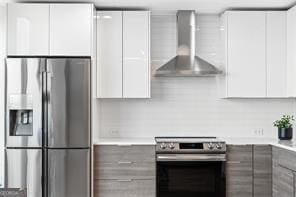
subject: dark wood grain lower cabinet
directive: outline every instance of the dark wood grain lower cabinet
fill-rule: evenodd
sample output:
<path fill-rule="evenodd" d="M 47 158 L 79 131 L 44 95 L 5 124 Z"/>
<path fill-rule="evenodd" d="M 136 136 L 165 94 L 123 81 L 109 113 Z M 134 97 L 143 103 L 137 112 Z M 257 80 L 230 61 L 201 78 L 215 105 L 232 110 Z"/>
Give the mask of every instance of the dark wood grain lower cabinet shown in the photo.
<path fill-rule="evenodd" d="M 296 197 L 296 172 L 294 172 L 294 197 Z"/>
<path fill-rule="evenodd" d="M 294 172 L 294 197 L 296 197 L 296 172 Z"/>
<path fill-rule="evenodd" d="M 155 182 L 154 180 L 97 180 L 94 185 L 95 189 L 94 191 L 96 197 L 156 197 Z"/>
<path fill-rule="evenodd" d="M 296 167 L 296 163 L 290 161 L 295 160 L 296 153 L 281 148 L 273 147 L 272 150 L 272 177 L 273 175 L 272 184 L 272 190 L 273 192 L 272 197 L 296 197 L 296 173 L 295 171 Z"/>
<path fill-rule="evenodd" d="M 256 197 L 271 197 L 272 195 L 272 150 L 270 145 L 254 145 L 253 148 L 253 196 Z"/>
<path fill-rule="evenodd" d="M 278 189 L 277 193 L 278 193 L 277 197 L 294 197 L 294 172 L 289 169 L 283 168 L 285 167 L 278 166 L 278 171 L 279 173 L 277 178 L 278 184 L 277 190 Z"/>
<path fill-rule="evenodd" d="M 280 197 L 279 192 L 279 188 L 278 190 L 279 184 L 279 180 L 278 178 L 280 173 L 279 170 L 279 164 L 278 162 L 279 158 L 279 154 L 280 154 L 278 149 L 274 147 L 272 147 L 272 197 Z"/>
<path fill-rule="evenodd" d="M 156 197 L 156 188 L 155 149 L 155 145 L 134 145 L 128 146 L 106 145 L 98 145 L 94 147 L 94 197 Z"/>
<path fill-rule="evenodd" d="M 226 189 L 227 197 L 253 197 L 253 145 L 227 145 L 227 152 L 226 175 Z"/>

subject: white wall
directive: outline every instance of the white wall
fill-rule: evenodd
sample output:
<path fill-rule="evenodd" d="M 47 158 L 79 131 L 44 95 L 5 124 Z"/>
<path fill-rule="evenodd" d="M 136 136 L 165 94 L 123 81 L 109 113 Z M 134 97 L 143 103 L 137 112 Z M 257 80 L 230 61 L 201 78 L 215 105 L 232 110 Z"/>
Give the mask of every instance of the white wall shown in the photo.
<path fill-rule="evenodd" d="M 262 137 L 255 134 L 255 130 L 263 129 L 264 133 L 264 137 L 276 137 L 277 133 L 275 128 L 272 126 L 272 122 L 283 114 L 287 113 L 292 115 L 295 111 L 295 99 L 220 99 L 218 94 L 219 90 L 218 81 L 214 78 L 156 78 L 152 77 L 152 99 L 104 99 L 100 100 L 100 118 L 98 119 L 100 127 L 99 137 L 147 137 L 173 135 L 184 136 L 205 136 L 242 137 Z M 152 41 L 151 46 L 152 67 L 153 71 L 163 64 L 175 55 L 176 51 L 176 20 L 175 15 L 159 14 L 156 15 L 152 13 L 151 26 L 151 37 Z M 221 56 L 219 17 L 216 15 L 204 15 L 198 17 L 197 40 L 197 53 L 215 65 L 219 65 Z"/>
<path fill-rule="evenodd" d="M 0 160 L 0 186 L 1 188 L 4 182 L 4 59 L 6 55 L 6 5 L 1 3 L 0 4 L 0 110 Z"/>

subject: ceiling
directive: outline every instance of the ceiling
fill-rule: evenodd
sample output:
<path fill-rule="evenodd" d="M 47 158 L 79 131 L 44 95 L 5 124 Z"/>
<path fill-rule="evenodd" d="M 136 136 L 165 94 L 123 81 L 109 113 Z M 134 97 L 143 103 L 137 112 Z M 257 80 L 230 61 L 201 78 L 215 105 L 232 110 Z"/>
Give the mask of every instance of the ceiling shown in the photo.
<path fill-rule="evenodd" d="M 193 9 L 200 13 L 221 13 L 228 9 L 265 9 L 263 8 L 272 9 L 285 9 L 290 7 L 296 3 L 296 0 L 28 0 L 31 2 L 91 2 L 95 3 L 95 4 L 98 9 L 102 8 L 120 8 L 143 9 L 149 9 L 153 11 L 173 11 L 181 9 Z M 0 1 L 13 2 L 25 2 L 29 1 L 21 0 L 2 0 Z"/>

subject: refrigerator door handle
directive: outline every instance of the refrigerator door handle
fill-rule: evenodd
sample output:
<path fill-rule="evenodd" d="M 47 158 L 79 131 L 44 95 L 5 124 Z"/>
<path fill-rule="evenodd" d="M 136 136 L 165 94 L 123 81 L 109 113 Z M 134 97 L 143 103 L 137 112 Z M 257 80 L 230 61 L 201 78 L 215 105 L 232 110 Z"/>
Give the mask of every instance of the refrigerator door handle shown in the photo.
<path fill-rule="evenodd" d="M 46 94 L 47 98 L 46 96 L 47 99 L 45 100 L 50 103 L 50 95 L 51 85 L 52 79 L 51 81 L 52 75 L 52 73 L 50 72 L 46 72 L 46 83 L 47 87 Z"/>
<path fill-rule="evenodd" d="M 49 135 L 49 130 L 51 127 L 52 122 L 50 120 L 49 122 L 51 115 L 51 111 L 49 106 L 51 105 L 51 93 L 52 73 L 50 71 L 46 71 L 45 75 L 46 79 L 45 95 L 44 104 L 44 121 L 45 125 L 44 130 L 45 142 L 45 146 L 48 147 L 49 141 L 48 143 L 49 138 L 48 133 Z"/>
<path fill-rule="evenodd" d="M 47 72 L 44 70 L 42 73 L 42 104 L 42 112 L 43 110 L 42 117 L 43 133 L 43 146 L 47 145 L 48 144 L 44 142 L 47 142 L 47 134 L 46 136 L 47 130 L 47 108 L 47 90 L 46 86 L 47 80 Z"/>

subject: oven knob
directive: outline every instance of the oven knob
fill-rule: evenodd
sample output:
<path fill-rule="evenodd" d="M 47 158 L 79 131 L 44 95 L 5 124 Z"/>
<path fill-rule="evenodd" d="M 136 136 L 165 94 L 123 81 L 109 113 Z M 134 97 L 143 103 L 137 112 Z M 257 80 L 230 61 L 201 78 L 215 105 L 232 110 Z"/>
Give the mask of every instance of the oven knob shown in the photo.
<path fill-rule="evenodd" d="M 222 149 L 223 145 L 221 143 L 217 143 L 216 146 L 217 149 Z"/>
<path fill-rule="evenodd" d="M 165 149 L 166 148 L 166 144 L 165 143 L 161 143 L 160 147 L 161 149 Z"/>
<path fill-rule="evenodd" d="M 170 143 L 169 146 L 170 149 L 174 149 L 175 147 L 174 143 Z"/>
<path fill-rule="evenodd" d="M 214 144 L 212 143 L 208 143 L 208 147 L 209 149 L 213 149 L 214 148 Z"/>

